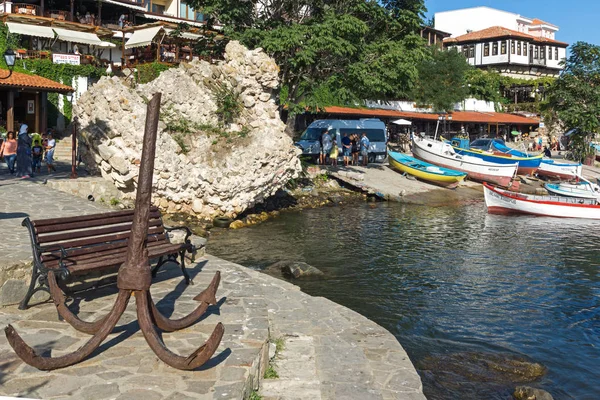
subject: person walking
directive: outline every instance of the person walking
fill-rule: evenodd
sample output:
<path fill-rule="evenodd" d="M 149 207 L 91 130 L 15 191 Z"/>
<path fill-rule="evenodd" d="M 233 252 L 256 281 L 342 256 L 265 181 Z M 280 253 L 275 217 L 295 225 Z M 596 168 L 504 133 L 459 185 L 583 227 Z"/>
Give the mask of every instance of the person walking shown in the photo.
<path fill-rule="evenodd" d="M 52 171 L 56 171 L 56 169 L 53 164 L 54 164 L 54 160 L 53 159 L 56 143 L 55 139 L 53 137 L 52 133 L 48 133 L 48 143 L 46 147 L 46 160 L 48 171 L 49 174 Z"/>
<path fill-rule="evenodd" d="M 365 132 L 363 132 L 360 140 L 360 144 L 362 160 L 362 164 L 363 166 L 367 166 L 368 162 L 368 154 L 370 143 L 370 142 Z"/>
<path fill-rule="evenodd" d="M 28 124 L 23 123 L 19 130 L 17 150 L 17 169 L 16 174 L 22 178 L 29 178 L 33 176 L 32 167 L 32 157 L 31 152 L 32 142 L 31 137 L 27 134 L 28 128 Z"/>
<path fill-rule="evenodd" d="M 351 139 L 349 138 L 347 133 L 344 133 L 344 137 L 342 139 L 342 147 L 344 158 L 344 165 L 348 167 L 350 159 L 351 153 L 351 147 L 352 147 L 351 143 Z"/>
<path fill-rule="evenodd" d="M 41 162 L 43 157 L 44 149 L 42 145 L 41 136 L 37 135 L 39 137 L 34 137 L 33 141 L 32 152 L 32 171 L 35 172 L 40 173 L 41 167 Z"/>
<path fill-rule="evenodd" d="M 327 157 L 329 154 L 331 150 L 332 143 L 332 139 L 330 135 L 328 130 L 323 130 L 321 136 L 321 143 L 320 160 L 319 160 L 321 165 L 326 165 L 327 161 Z"/>
<path fill-rule="evenodd" d="M 8 131 L 6 139 L 2 144 L 0 148 L 0 158 L 4 157 L 5 162 L 6 161 L 10 175 L 15 175 L 15 162 L 17 155 L 18 142 L 15 138 L 15 135 L 13 131 Z"/>

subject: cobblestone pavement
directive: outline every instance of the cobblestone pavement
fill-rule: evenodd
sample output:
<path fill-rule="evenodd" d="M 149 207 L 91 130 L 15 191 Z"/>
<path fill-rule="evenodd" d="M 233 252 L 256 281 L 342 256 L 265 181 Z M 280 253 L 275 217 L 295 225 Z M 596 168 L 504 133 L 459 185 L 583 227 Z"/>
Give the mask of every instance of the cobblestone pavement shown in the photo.
<path fill-rule="evenodd" d="M 160 362 L 147 345 L 137 325 L 133 300 L 114 331 L 90 358 L 77 365 L 56 371 L 41 372 L 25 364 L 13 353 L 4 336 L 0 335 L 0 395 L 50 399 L 244 399 L 257 387 L 266 367 L 268 337 L 282 340 L 285 346 L 274 358 L 274 368 L 281 378 L 262 380 L 259 391 L 265 400 L 282 399 L 424 399 L 420 378 L 402 347 L 389 332 L 361 315 L 323 298 L 313 297 L 301 292 L 298 287 L 248 268 L 206 255 L 188 268 L 196 284 L 186 287 L 177 266 L 170 266 L 161 271 L 152 287 L 152 294 L 163 312 L 176 318 L 193 310 L 197 304 L 193 299 L 209 282 L 217 269 L 222 273 L 221 285 L 217 294 L 218 304 L 199 322 L 184 330 L 163 335 L 166 344 L 178 354 L 188 354 L 204 342 L 218 321 L 225 324 L 225 336 L 213 359 L 198 371 L 178 371 Z M 41 218 L 50 209 L 54 217 L 106 211 L 105 206 L 74 197 L 30 181 L 16 180 L 3 183 L 0 189 L 0 229 L 9 240 L 0 241 L 0 259 L 11 257 L 13 261 L 30 262 L 31 254 L 26 230 L 19 224 L 24 217 Z M 0 308 L 0 328 L 12 323 L 26 341 L 45 354 L 61 355 L 80 347 L 89 336 L 75 331 L 66 323 L 58 320 L 54 305 L 45 303 L 21 312 L 16 306 Z M 106 314 L 114 302 L 116 289 L 108 287 L 75 297 L 70 307 L 87 320 L 93 320 Z"/>

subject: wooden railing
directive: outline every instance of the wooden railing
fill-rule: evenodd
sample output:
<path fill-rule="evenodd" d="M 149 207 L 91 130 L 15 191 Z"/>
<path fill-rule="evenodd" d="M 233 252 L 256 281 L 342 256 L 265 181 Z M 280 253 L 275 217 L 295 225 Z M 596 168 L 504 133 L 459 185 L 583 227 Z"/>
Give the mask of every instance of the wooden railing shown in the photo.
<path fill-rule="evenodd" d="M 13 3 L 12 8 L 12 13 L 17 14 L 21 14 L 38 16 L 42 16 L 41 10 L 39 6 L 30 4 L 20 3 Z"/>
<path fill-rule="evenodd" d="M 46 17 L 52 18 L 54 19 L 67 21 L 71 21 L 71 14 L 69 11 L 61 10 L 45 10 L 44 15 Z"/>

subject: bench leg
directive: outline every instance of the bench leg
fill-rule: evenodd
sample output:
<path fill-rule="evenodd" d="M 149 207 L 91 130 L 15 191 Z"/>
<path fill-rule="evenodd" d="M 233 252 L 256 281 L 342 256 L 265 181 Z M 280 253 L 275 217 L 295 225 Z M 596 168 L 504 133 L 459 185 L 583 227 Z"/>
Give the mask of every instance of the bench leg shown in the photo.
<path fill-rule="evenodd" d="M 185 256 L 186 250 L 181 250 L 180 252 L 179 250 L 180 260 L 180 266 L 187 285 L 192 284 L 193 284 L 188 274 L 187 270 L 185 266 Z"/>
<path fill-rule="evenodd" d="M 29 308 L 28 304 L 34 294 L 38 291 L 42 290 L 50 293 L 47 283 L 47 279 L 46 275 L 41 273 L 38 267 L 34 263 L 32 271 L 32 275 L 31 280 L 28 291 L 23 299 L 19 304 L 18 309 L 25 310 Z"/>
<path fill-rule="evenodd" d="M 152 270 L 152 278 L 155 278 L 159 269 L 166 261 L 163 261 L 164 256 L 163 258 L 162 256 L 158 258 L 157 264 Z"/>

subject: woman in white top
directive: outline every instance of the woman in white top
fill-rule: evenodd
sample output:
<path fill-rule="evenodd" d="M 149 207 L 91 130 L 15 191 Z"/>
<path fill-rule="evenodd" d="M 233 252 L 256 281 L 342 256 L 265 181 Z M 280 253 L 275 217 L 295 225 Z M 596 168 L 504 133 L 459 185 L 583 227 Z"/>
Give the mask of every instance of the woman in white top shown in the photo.
<path fill-rule="evenodd" d="M 52 171 L 56 171 L 56 169 L 53 164 L 54 162 L 53 157 L 55 149 L 56 142 L 54 138 L 53 137 L 52 133 L 48 133 L 48 140 L 46 148 L 46 161 L 48 169 L 48 174 Z"/>

